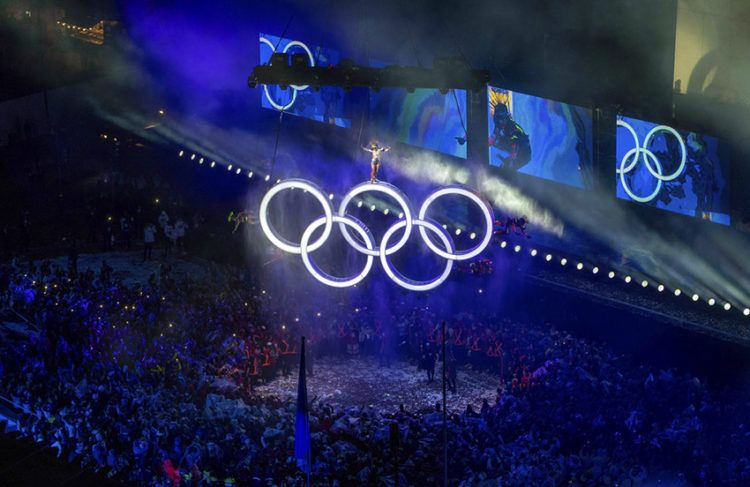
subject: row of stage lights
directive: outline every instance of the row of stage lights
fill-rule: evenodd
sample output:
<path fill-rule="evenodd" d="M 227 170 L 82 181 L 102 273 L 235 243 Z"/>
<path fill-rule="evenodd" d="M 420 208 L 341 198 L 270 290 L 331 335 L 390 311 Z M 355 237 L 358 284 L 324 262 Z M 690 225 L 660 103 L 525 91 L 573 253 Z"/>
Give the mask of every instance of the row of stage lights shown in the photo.
<path fill-rule="evenodd" d="M 188 157 L 188 152 L 184 150 L 180 150 L 177 155 L 181 158 L 187 156 L 190 161 L 197 161 L 198 165 L 203 165 L 207 163 L 209 168 L 215 168 L 218 163 L 214 160 L 209 160 L 199 154 L 191 153 Z M 243 174 L 242 168 L 236 167 L 231 163 L 226 166 L 228 172 L 232 172 L 238 176 Z M 459 236 L 465 233 L 464 229 L 456 227 L 454 231 L 455 236 Z M 249 170 L 245 173 L 250 180 L 254 177 L 254 171 Z M 470 240 L 475 240 L 477 236 L 476 232 L 470 232 L 468 236 Z M 376 205 L 372 204 L 369 208 L 373 212 L 380 209 Z M 271 179 L 271 175 L 267 173 L 263 180 L 268 183 Z M 385 215 L 390 214 L 390 208 L 384 208 L 381 212 Z M 364 201 L 360 200 L 356 203 L 358 208 L 363 207 Z M 334 193 L 328 193 L 329 201 L 334 199 Z M 448 225 L 441 225 L 445 230 L 449 230 Z M 403 213 L 399 213 L 398 216 L 399 219 L 403 218 Z M 274 182 L 277 184 L 282 180 L 278 179 Z"/>
<path fill-rule="evenodd" d="M 633 282 L 633 276 L 626 274 L 622 278 L 627 285 Z M 707 304 L 712 307 L 718 303 L 716 298 L 712 297 L 707 300 Z M 579 261 L 574 267 L 581 272 L 586 266 L 584 263 Z M 665 284 L 659 284 L 655 287 L 659 293 L 663 293 L 666 289 Z M 601 270 L 598 266 L 593 266 L 589 268 L 594 275 L 599 274 Z M 517 244 L 511 248 L 515 253 L 519 253 L 523 250 L 522 246 Z M 608 279 L 613 279 L 618 275 L 614 270 L 610 270 L 607 274 Z M 559 259 L 560 266 L 566 266 L 569 261 L 565 256 Z M 645 279 L 640 282 L 640 286 L 645 289 L 652 284 Z M 540 254 L 537 249 L 533 248 L 528 252 L 533 258 Z M 550 262 L 555 258 L 552 254 L 548 253 L 544 255 L 545 261 Z M 727 301 L 722 306 L 725 311 L 732 310 L 732 305 Z M 683 290 L 679 288 L 675 288 L 673 292 L 675 296 L 682 296 Z M 698 293 L 694 293 L 689 297 L 695 302 L 699 301 L 700 297 Z M 741 311 L 744 316 L 750 316 L 750 308 L 746 307 Z M 508 247 L 508 242 L 503 240 L 499 244 L 502 249 Z"/>
<path fill-rule="evenodd" d="M 206 163 L 208 159 L 196 153 L 191 153 L 189 157 L 191 161 L 197 161 L 200 166 Z M 231 163 L 226 166 L 228 171 L 240 176 L 243 172 L 241 167 L 235 168 Z M 718 303 L 716 298 L 711 297 L 707 300 L 707 304 L 712 307 Z M 622 279 L 626 284 L 630 284 L 633 280 L 632 276 L 626 274 Z M 664 284 L 659 284 L 655 287 L 659 293 L 665 292 L 666 288 Z M 732 307 L 731 303 L 725 301 L 722 306 L 724 310 L 729 311 Z M 559 259 L 560 266 L 565 266 L 569 263 L 567 258 L 563 257 Z M 617 274 L 614 270 L 610 270 L 606 276 L 610 279 L 614 279 Z M 591 271 L 594 275 L 599 274 L 600 270 L 599 266 L 592 266 Z M 461 228 L 457 228 L 453 231 L 456 236 L 460 236 L 465 231 Z M 694 293 L 689 297 L 695 302 L 700 300 L 699 294 Z M 532 248 L 529 252 L 532 257 L 536 257 L 539 253 L 537 249 Z M 578 262 L 575 266 L 577 270 L 582 270 L 586 267 L 582 262 Z M 680 296 L 684 292 L 679 288 L 675 288 L 673 292 L 675 296 Z M 517 244 L 513 248 L 514 253 L 520 253 L 523 247 Z M 649 281 L 644 279 L 640 283 L 641 287 L 646 288 L 650 285 Z M 552 254 L 547 253 L 544 258 L 548 263 L 554 259 Z M 750 308 L 745 307 L 742 312 L 744 316 L 750 316 Z M 247 170 L 246 174 L 248 178 L 253 178 L 255 173 L 251 170 Z M 500 241 L 500 248 L 506 248 L 508 245 L 508 241 Z M 180 150 L 177 155 L 182 158 L 188 153 L 184 150 Z M 474 240 L 477 236 L 475 232 L 469 232 L 469 239 Z M 217 166 L 216 161 L 212 160 L 208 164 L 211 169 Z M 271 175 L 267 173 L 263 180 L 268 183 L 271 179 Z M 360 208 L 364 206 L 364 201 L 359 200 L 356 207 Z M 382 210 L 384 215 L 388 215 L 390 211 L 389 207 Z M 376 205 L 370 205 L 370 210 L 373 212 L 378 209 Z M 329 192 L 328 199 L 333 200 L 334 194 Z M 403 218 L 403 213 L 399 213 L 398 218 Z M 448 226 L 444 224 L 443 228 L 448 230 Z M 278 184 L 281 179 L 277 179 L 275 183 Z"/>

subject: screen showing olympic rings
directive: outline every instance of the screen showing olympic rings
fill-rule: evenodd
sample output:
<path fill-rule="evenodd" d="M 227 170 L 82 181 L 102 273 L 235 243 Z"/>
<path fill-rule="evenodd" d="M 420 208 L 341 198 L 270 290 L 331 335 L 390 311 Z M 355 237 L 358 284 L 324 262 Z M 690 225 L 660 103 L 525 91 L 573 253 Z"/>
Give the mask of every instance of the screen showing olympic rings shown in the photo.
<path fill-rule="evenodd" d="M 590 188 L 594 182 L 593 157 L 592 110 L 577 106 L 490 86 L 488 90 L 489 165 L 525 174 L 580 188 Z"/>
<path fill-rule="evenodd" d="M 662 209 L 727 225 L 730 225 L 728 180 L 729 172 L 729 156 L 727 147 L 716 138 L 655 123 L 620 116 L 617 120 L 616 153 L 616 193 L 618 198 L 649 205 Z"/>
<path fill-rule="evenodd" d="M 340 88 L 323 86 L 317 92 L 308 86 L 291 86 L 284 90 L 277 85 L 265 86 L 261 91 L 261 105 L 265 108 L 272 109 L 322 122 L 328 123 L 347 128 L 351 127 L 351 120 L 345 116 L 345 91 Z M 293 54 L 304 54 L 308 57 L 310 65 L 321 66 L 336 65 L 340 60 L 340 55 L 337 51 L 318 46 L 310 46 L 303 41 L 280 38 L 276 36 L 261 33 L 259 39 L 260 56 L 259 61 L 262 65 L 267 64 L 275 51 Z"/>

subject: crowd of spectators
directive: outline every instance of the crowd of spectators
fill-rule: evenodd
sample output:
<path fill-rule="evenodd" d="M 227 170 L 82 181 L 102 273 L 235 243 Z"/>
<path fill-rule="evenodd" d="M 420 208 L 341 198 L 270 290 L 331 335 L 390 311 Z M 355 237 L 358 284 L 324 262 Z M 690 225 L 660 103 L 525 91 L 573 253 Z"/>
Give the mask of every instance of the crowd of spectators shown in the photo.
<path fill-rule="evenodd" d="M 446 365 L 452 390 L 460 394 L 456 368 L 485 370 L 498 376 L 497 398 L 465 411 L 448 411 L 449 473 L 452 485 L 531 485 L 639 483 L 665 475 L 699 484 L 747 485 L 750 480 L 750 448 L 746 402 L 739 397 L 722 395 L 697 379 L 673 370 L 660 371 L 637 365 L 599 345 L 558 330 L 549 323 L 523 323 L 476 310 L 454 316 L 440 316 L 426 308 L 394 304 L 389 317 L 363 307 L 342 311 L 341 304 L 273 296 L 254 282 L 249 272 L 211 265 L 202 276 L 177 281 L 167 263 L 143 285 L 124 285 L 104 261 L 99 271 L 71 272 L 48 262 L 25 266 L 5 265 L 0 272 L 2 306 L 29 318 L 29 332 L 0 344 L 0 394 L 24 410 L 22 432 L 56 448 L 62 458 L 105 472 L 118 479 L 149 485 L 304 485 L 304 478 L 293 462 L 295 402 L 257 394 L 253 385 L 294 371 L 298 337 L 305 333 L 310 343 L 310 374 L 319 355 L 378 355 L 383 368 L 400 359 L 426 371 L 425 381 L 435 380 L 435 369 L 442 359 L 442 322 L 445 318 Z M 384 411 L 369 407 L 313 402 L 311 408 L 314 485 L 434 485 L 442 476 L 442 414 L 439 406 Z"/>

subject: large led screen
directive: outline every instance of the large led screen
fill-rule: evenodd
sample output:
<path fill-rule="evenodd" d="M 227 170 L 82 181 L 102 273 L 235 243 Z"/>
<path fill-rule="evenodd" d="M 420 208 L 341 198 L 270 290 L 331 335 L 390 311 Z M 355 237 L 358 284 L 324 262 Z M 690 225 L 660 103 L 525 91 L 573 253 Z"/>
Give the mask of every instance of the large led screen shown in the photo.
<path fill-rule="evenodd" d="M 392 137 L 402 142 L 466 159 L 467 154 L 465 126 L 466 114 L 466 90 L 457 90 L 442 94 L 436 89 L 417 89 L 410 93 L 404 89 L 383 89 L 376 93 L 372 92 L 370 98 L 370 112 L 371 120 L 377 128 L 377 132 L 385 137 Z"/>
<path fill-rule="evenodd" d="M 345 91 L 340 88 L 323 86 L 317 92 L 307 85 L 301 86 L 291 86 L 284 90 L 277 85 L 263 85 L 261 95 L 262 99 L 261 103 L 264 108 L 279 110 L 295 115 L 348 128 L 352 121 L 344 116 Z M 267 64 L 274 52 L 285 52 L 290 55 L 300 53 L 308 56 L 308 64 L 319 66 L 337 65 L 340 60 L 340 54 L 336 51 L 321 47 L 311 47 L 300 41 L 281 38 L 265 34 L 260 34 L 260 64 Z"/>
<path fill-rule="evenodd" d="M 493 166 L 581 188 L 591 187 L 593 180 L 593 159 L 592 110 L 581 107 L 494 87 L 488 88 L 489 164 Z"/>
<path fill-rule="evenodd" d="M 716 138 L 693 132 L 676 129 L 669 126 L 626 117 L 617 117 L 616 153 L 617 197 L 674 212 L 729 225 L 729 194 L 727 186 L 729 166 L 728 148 Z"/>

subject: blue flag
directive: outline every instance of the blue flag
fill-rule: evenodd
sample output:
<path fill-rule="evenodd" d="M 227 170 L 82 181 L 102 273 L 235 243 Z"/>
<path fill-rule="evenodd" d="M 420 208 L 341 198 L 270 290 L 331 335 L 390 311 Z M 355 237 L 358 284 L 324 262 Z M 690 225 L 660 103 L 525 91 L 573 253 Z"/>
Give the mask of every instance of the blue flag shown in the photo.
<path fill-rule="evenodd" d="M 300 362 L 296 416 L 294 450 L 295 448 L 295 457 L 299 468 L 309 475 L 311 468 L 311 443 L 306 380 L 305 351 L 305 336 L 301 340 Z"/>

